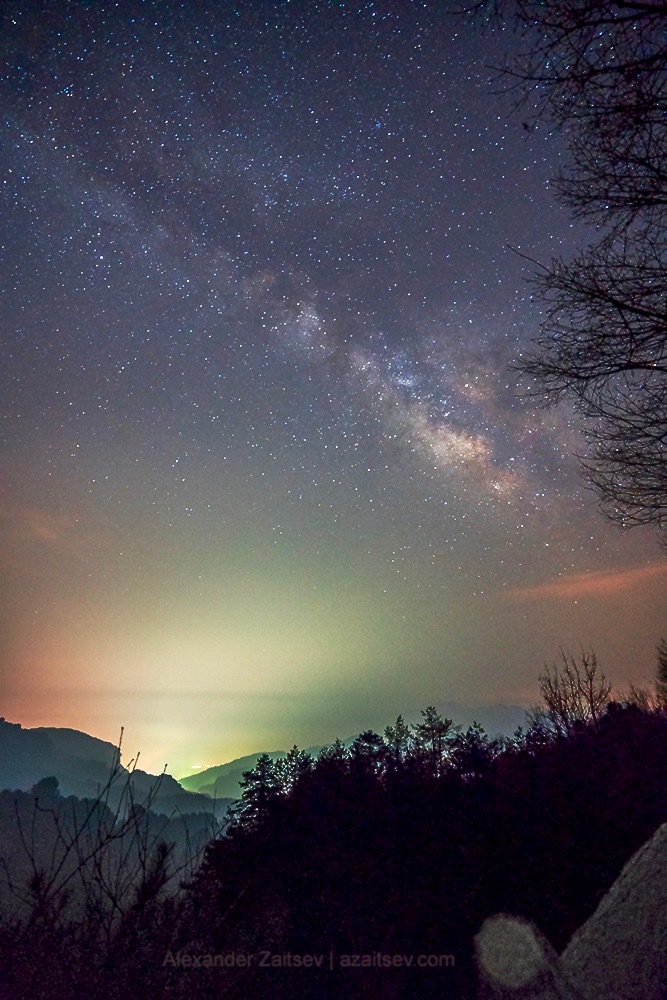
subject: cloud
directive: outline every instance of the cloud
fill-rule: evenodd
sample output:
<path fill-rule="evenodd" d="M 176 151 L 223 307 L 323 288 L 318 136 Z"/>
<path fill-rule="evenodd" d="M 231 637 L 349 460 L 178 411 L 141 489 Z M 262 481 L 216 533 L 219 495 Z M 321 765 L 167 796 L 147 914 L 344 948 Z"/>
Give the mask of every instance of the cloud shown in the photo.
<path fill-rule="evenodd" d="M 514 599 L 531 600 L 539 600 L 545 598 L 578 598 L 614 595 L 638 589 L 651 581 L 667 574 L 667 561 L 646 566 L 615 571 L 588 572 L 559 578 L 529 587 L 512 588 L 507 595 Z"/>
<path fill-rule="evenodd" d="M 111 541 L 108 536 L 88 523 L 88 517 L 82 512 L 55 512 L 33 506 L 2 510 L 1 519 L 9 551 L 19 555 L 35 548 L 58 553 L 79 560 L 84 560 L 96 552 L 111 548 Z"/>

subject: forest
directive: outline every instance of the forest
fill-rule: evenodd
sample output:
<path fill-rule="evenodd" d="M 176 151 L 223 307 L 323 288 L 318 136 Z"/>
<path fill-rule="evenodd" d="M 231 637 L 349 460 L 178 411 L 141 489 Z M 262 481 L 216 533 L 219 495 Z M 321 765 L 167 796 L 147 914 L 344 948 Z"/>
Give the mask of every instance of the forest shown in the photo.
<path fill-rule="evenodd" d="M 614 696 L 593 655 L 565 656 L 539 678 L 544 702 L 511 738 L 493 739 L 475 724 L 462 732 L 430 705 L 411 726 L 400 717 L 382 733 L 364 731 L 349 745 L 337 741 L 313 758 L 295 748 L 276 762 L 264 754 L 244 777 L 239 799 L 193 864 L 185 865 L 171 827 L 137 802 L 113 812 L 99 802 L 60 798 L 53 782 L 43 781 L 29 793 L 2 793 L 3 853 L 12 812 L 26 853 L 35 845 L 35 825 L 51 822 L 51 845 L 25 879 L 11 883 L 25 905 L 22 915 L 5 913 L 0 927 L 2 995 L 14 998 L 214 997 L 343 998 L 474 997 L 478 990 L 473 940 L 485 918 L 503 911 L 531 920 L 559 952 L 598 905 L 628 860 L 667 818 L 667 711 L 664 646 L 656 691 Z"/>

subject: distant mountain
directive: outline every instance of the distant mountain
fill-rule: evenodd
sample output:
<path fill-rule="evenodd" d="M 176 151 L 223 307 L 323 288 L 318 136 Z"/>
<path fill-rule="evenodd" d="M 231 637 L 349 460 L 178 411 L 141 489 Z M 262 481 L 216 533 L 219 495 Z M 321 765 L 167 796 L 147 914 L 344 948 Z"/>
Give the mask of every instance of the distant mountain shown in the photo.
<path fill-rule="evenodd" d="M 0 718 L 0 789 L 28 791 L 43 778 L 53 776 L 58 778 L 60 795 L 94 799 L 107 783 L 118 752 L 115 745 L 73 729 L 46 727 L 28 729 Z M 240 797 L 243 772 L 254 768 L 261 753 L 257 752 L 176 780 L 170 775 L 155 776 L 135 768 L 131 774 L 123 767 L 110 797 L 112 807 L 126 779 L 130 780 L 136 802 L 142 803 L 157 786 L 152 811 L 167 814 L 177 811 L 187 813 L 206 811 L 222 819 L 231 801 Z M 501 704 L 471 707 L 455 702 L 446 702 L 437 706 L 442 715 L 465 729 L 475 720 L 492 736 L 509 735 L 526 722 L 526 710 L 518 706 Z M 286 755 L 284 750 L 269 751 L 270 758 L 277 759 Z M 306 749 L 315 757 L 323 747 L 317 745 Z M 352 743 L 352 737 L 343 742 Z"/>
<path fill-rule="evenodd" d="M 520 726 L 526 726 L 526 710 L 520 706 L 499 704 L 471 707 L 452 701 L 443 703 L 438 707 L 443 717 L 452 719 L 454 724 L 466 729 L 474 722 L 479 723 L 491 737 L 509 736 Z M 179 783 L 186 789 L 213 797 L 239 798 L 241 793 L 239 785 L 244 772 L 254 768 L 262 753 L 257 753 L 236 759 L 230 762 L 210 767 L 196 773 L 179 778 Z M 269 756 L 274 760 L 286 756 L 285 750 L 268 751 Z M 306 749 L 314 758 L 324 747 L 317 746 Z M 353 742 L 354 736 L 342 741 L 348 745 Z"/>
<path fill-rule="evenodd" d="M 46 728 L 24 729 L 20 724 L 8 722 L 0 717 L 0 789 L 28 791 L 43 778 L 52 776 L 57 777 L 60 795 L 95 799 L 107 783 L 118 754 L 117 746 L 74 729 Z M 170 815 L 174 810 L 183 813 L 214 812 L 219 819 L 223 817 L 230 800 L 218 795 L 214 806 L 210 797 L 186 790 L 170 775 L 155 776 L 136 768 L 131 773 L 120 764 L 120 773 L 113 784 L 109 798 L 110 806 L 115 807 L 126 781 L 130 781 L 135 801 L 143 804 L 154 789 L 155 793 L 151 807 L 154 812 Z"/>
<path fill-rule="evenodd" d="M 253 769 L 262 753 L 257 753 L 236 759 L 228 763 L 210 767 L 197 773 L 178 779 L 181 786 L 191 792 L 196 792 L 217 798 L 224 797 L 239 798 L 241 792 L 239 785 L 244 772 Z M 282 750 L 268 752 L 270 757 L 275 760 L 286 756 L 286 752 Z"/>
<path fill-rule="evenodd" d="M 520 725 L 525 727 L 527 722 L 526 708 L 511 704 L 491 704 L 471 707 L 455 701 L 441 703 L 437 706 L 443 717 L 452 719 L 454 723 L 459 725 L 466 729 L 474 722 L 479 723 L 492 738 L 512 735 Z"/>

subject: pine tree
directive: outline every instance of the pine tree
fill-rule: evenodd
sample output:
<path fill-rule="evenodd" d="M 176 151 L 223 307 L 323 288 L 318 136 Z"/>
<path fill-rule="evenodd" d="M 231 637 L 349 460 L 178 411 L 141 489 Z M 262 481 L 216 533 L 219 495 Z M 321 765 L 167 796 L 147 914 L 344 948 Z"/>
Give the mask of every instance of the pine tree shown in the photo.
<path fill-rule="evenodd" d="M 420 711 L 424 721 L 414 726 L 417 748 L 426 758 L 429 763 L 429 769 L 434 777 L 438 777 L 443 773 L 447 746 L 447 737 L 452 729 L 452 719 L 443 719 L 434 706 L 428 706 L 425 710 Z"/>
<path fill-rule="evenodd" d="M 391 767 L 395 769 L 400 767 L 410 753 L 413 742 L 412 734 L 409 726 L 405 722 L 401 714 L 399 715 L 394 726 L 387 726 L 384 731 L 384 736 L 386 744 L 388 762 Z"/>
<path fill-rule="evenodd" d="M 260 826 L 266 819 L 270 811 L 271 807 L 283 789 L 279 772 L 276 764 L 269 754 L 264 753 L 260 755 L 254 768 L 244 772 L 239 786 L 243 789 L 241 799 L 232 809 L 232 817 L 234 824 L 244 826 Z"/>

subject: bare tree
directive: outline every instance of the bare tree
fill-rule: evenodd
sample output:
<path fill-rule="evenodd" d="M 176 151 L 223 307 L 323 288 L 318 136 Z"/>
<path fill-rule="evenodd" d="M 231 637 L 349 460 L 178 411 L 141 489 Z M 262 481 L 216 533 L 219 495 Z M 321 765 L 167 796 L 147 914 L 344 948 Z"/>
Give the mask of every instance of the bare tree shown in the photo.
<path fill-rule="evenodd" d="M 579 663 L 571 654 L 561 651 L 561 664 L 546 665 L 539 679 L 540 690 L 544 704 L 532 710 L 531 721 L 545 721 L 550 728 L 559 735 L 568 735 L 581 721 L 597 724 L 610 700 L 612 686 L 603 672 L 599 672 L 595 653 L 582 652 Z"/>
<path fill-rule="evenodd" d="M 14 801 L 15 828 L 12 846 L 4 842 L 0 854 L 0 880 L 15 902 L 15 913 L 30 926 L 41 922 L 57 927 L 65 921 L 78 920 L 109 942 L 134 908 L 145 906 L 148 899 L 157 899 L 167 884 L 175 893 L 179 880 L 190 876 L 201 860 L 202 848 L 191 844 L 186 820 L 183 816 L 183 842 L 178 851 L 168 839 L 170 822 L 176 815 L 165 816 L 154 811 L 164 772 L 138 801 L 133 782 L 138 756 L 126 768 L 121 765 L 122 730 L 107 780 L 94 799 L 59 798 L 57 779 L 47 777 L 34 786 L 31 806 Z M 207 840 L 215 834 L 217 825 L 211 816 Z"/>
<path fill-rule="evenodd" d="M 482 0 L 469 6 L 478 16 L 512 18 L 525 42 L 522 54 L 501 69 L 510 90 L 514 91 L 524 117 L 533 115 L 565 135 L 570 161 L 553 183 L 575 216 L 593 224 L 601 236 L 572 260 L 555 259 L 540 267 L 533 281 L 546 306 L 545 319 L 532 351 L 516 364 L 528 380 L 528 393 L 550 405 L 567 399 L 582 418 L 589 447 L 583 458 L 583 470 L 599 497 L 604 515 L 625 526 L 652 524 L 662 528 L 667 517 L 667 4 L 663 0 Z"/>

